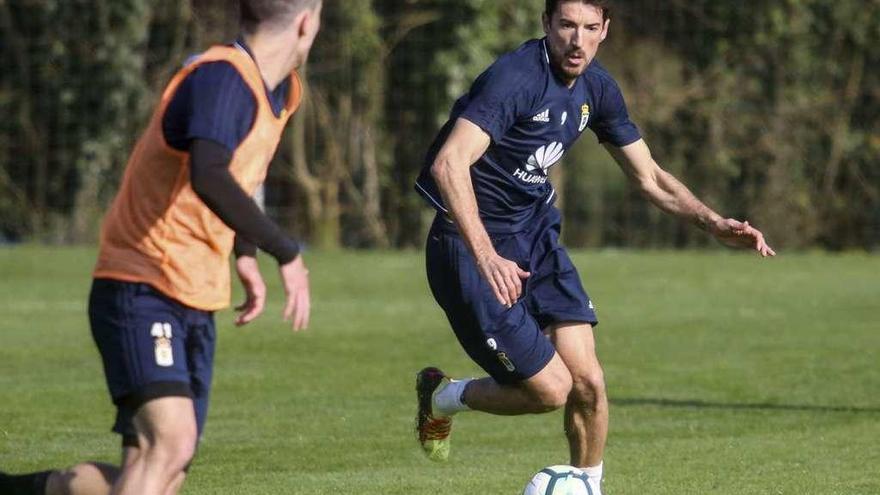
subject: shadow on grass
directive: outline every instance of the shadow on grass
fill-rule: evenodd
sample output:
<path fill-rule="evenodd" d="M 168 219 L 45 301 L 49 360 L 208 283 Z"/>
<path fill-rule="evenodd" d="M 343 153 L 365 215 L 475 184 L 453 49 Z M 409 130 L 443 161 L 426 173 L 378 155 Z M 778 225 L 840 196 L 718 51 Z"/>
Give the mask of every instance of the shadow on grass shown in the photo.
<path fill-rule="evenodd" d="M 651 406 L 677 408 L 711 409 L 746 410 L 824 412 L 831 413 L 857 413 L 880 414 L 880 407 L 830 406 L 763 403 L 729 403 L 694 400 L 683 400 L 656 398 L 616 398 L 609 400 L 613 406 Z"/>

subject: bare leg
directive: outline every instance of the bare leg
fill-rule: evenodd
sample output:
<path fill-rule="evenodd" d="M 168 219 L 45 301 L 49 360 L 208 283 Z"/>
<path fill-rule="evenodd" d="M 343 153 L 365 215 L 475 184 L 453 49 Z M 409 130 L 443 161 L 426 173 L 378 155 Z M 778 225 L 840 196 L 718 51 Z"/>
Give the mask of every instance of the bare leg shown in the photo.
<path fill-rule="evenodd" d="M 140 446 L 127 462 L 126 466 L 113 487 L 111 495 L 174 495 L 179 488 L 184 474 L 184 470 L 194 455 L 197 437 L 197 431 L 192 402 L 189 398 L 175 397 L 166 397 L 150 401 L 142 406 L 134 418 Z"/>
<path fill-rule="evenodd" d="M 118 466 L 91 462 L 79 464 L 68 469 L 55 471 L 49 476 L 46 486 L 46 495 L 108 495 L 122 471 Z M 139 454 L 139 449 L 135 447 L 125 447 L 122 452 L 122 466 L 128 466 Z"/>
<path fill-rule="evenodd" d="M 517 385 L 500 385 L 494 379 L 487 377 L 475 380 L 469 383 L 464 393 L 464 401 L 471 409 L 498 415 L 516 415 L 534 413 L 542 413 L 554 410 L 564 405 L 571 389 L 571 377 L 564 363 L 558 354 L 554 354 L 550 362 L 536 375 Z"/>
<path fill-rule="evenodd" d="M 571 373 L 573 384 L 565 409 L 565 431 L 569 442 L 572 465 L 582 467 L 598 466 L 602 461 L 607 437 L 609 416 L 608 403 L 602 368 L 596 355 L 593 331 L 591 325 L 583 323 L 562 323 L 547 330 L 560 356 Z"/>
<path fill-rule="evenodd" d="M 64 470 L 55 471 L 49 476 L 46 486 L 46 495 L 108 495 L 114 482 L 119 477 L 120 469 L 116 466 L 98 463 L 83 463 Z"/>
<path fill-rule="evenodd" d="M 169 486 L 164 495 L 176 495 L 182 487 L 186 477 L 186 473 L 181 471 L 177 476 L 172 482 Z"/>
<path fill-rule="evenodd" d="M 144 462 L 141 449 L 133 447 L 128 447 L 123 450 L 122 459 L 123 470 L 116 466 L 100 463 L 82 463 L 65 470 L 54 471 L 50 474 L 46 484 L 46 495 L 109 495 L 114 485 L 121 476 L 124 470 L 138 469 Z M 185 473 L 181 470 L 168 485 L 162 495 L 175 495 L 180 489 L 185 479 Z"/>

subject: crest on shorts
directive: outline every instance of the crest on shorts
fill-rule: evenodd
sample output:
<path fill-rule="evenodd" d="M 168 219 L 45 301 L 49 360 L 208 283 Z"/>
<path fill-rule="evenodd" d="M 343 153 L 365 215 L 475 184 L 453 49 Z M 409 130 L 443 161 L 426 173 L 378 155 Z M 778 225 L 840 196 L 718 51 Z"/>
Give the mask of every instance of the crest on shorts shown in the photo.
<path fill-rule="evenodd" d="M 590 112 L 590 108 L 588 104 L 584 104 L 581 108 L 581 119 L 578 131 L 581 132 L 586 128 L 589 120 Z"/>
<path fill-rule="evenodd" d="M 155 360 L 157 365 L 164 367 L 174 366 L 173 353 L 171 342 L 172 334 L 172 327 L 170 323 L 164 322 L 155 322 L 151 328 L 151 335 L 154 339 Z"/>
<path fill-rule="evenodd" d="M 506 371 L 512 372 L 516 369 L 514 365 L 506 353 L 507 352 L 499 351 L 497 354 L 497 356 L 502 365 L 508 370 Z"/>

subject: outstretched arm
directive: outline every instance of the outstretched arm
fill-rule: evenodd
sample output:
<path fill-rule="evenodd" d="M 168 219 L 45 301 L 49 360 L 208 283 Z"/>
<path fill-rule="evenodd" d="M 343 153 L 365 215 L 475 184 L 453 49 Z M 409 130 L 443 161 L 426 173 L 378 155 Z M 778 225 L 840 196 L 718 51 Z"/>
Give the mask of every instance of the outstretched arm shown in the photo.
<path fill-rule="evenodd" d="M 648 199 L 662 210 L 687 220 L 713 235 L 723 244 L 733 247 L 755 249 L 762 257 L 774 256 L 775 252 L 766 242 L 762 233 L 747 223 L 730 218 L 724 218 L 697 199 L 685 186 L 672 175 L 661 168 L 654 160 L 646 143 L 640 139 L 633 143 L 619 148 L 606 144 L 606 148 L 633 184 L 637 186 Z"/>
<path fill-rule="evenodd" d="M 516 302 L 522 292 L 521 279 L 527 278 L 529 274 L 521 269 L 515 262 L 506 259 L 497 254 L 486 230 L 479 217 L 476 199 L 470 174 L 470 168 L 485 152 L 490 143 L 490 137 L 481 128 L 467 120 L 459 118 L 432 165 L 431 171 L 450 214 L 473 256 L 482 274 L 493 289 L 496 297 L 501 304 L 510 307 Z"/>

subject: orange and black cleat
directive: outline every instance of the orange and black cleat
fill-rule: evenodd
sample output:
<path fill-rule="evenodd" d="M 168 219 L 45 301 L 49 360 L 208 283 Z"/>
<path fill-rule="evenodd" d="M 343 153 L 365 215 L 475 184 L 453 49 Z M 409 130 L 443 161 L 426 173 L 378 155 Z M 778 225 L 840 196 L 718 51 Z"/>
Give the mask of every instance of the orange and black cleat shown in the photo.
<path fill-rule="evenodd" d="M 450 445 L 449 437 L 451 432 L 452 418 L 448 416 L 440 416 L 433 413 L 435 400 L 435 396 L 450 384 L 450 379 L 440 370 L 434 367 L 428 367 L 423 369 L 417 374 L 416 387 L 418 403 L 418 411 L 416 419 L 416 427 L 418 438 L 424 453 L 430 460 L 439 462 L 448 460 Z"/>

